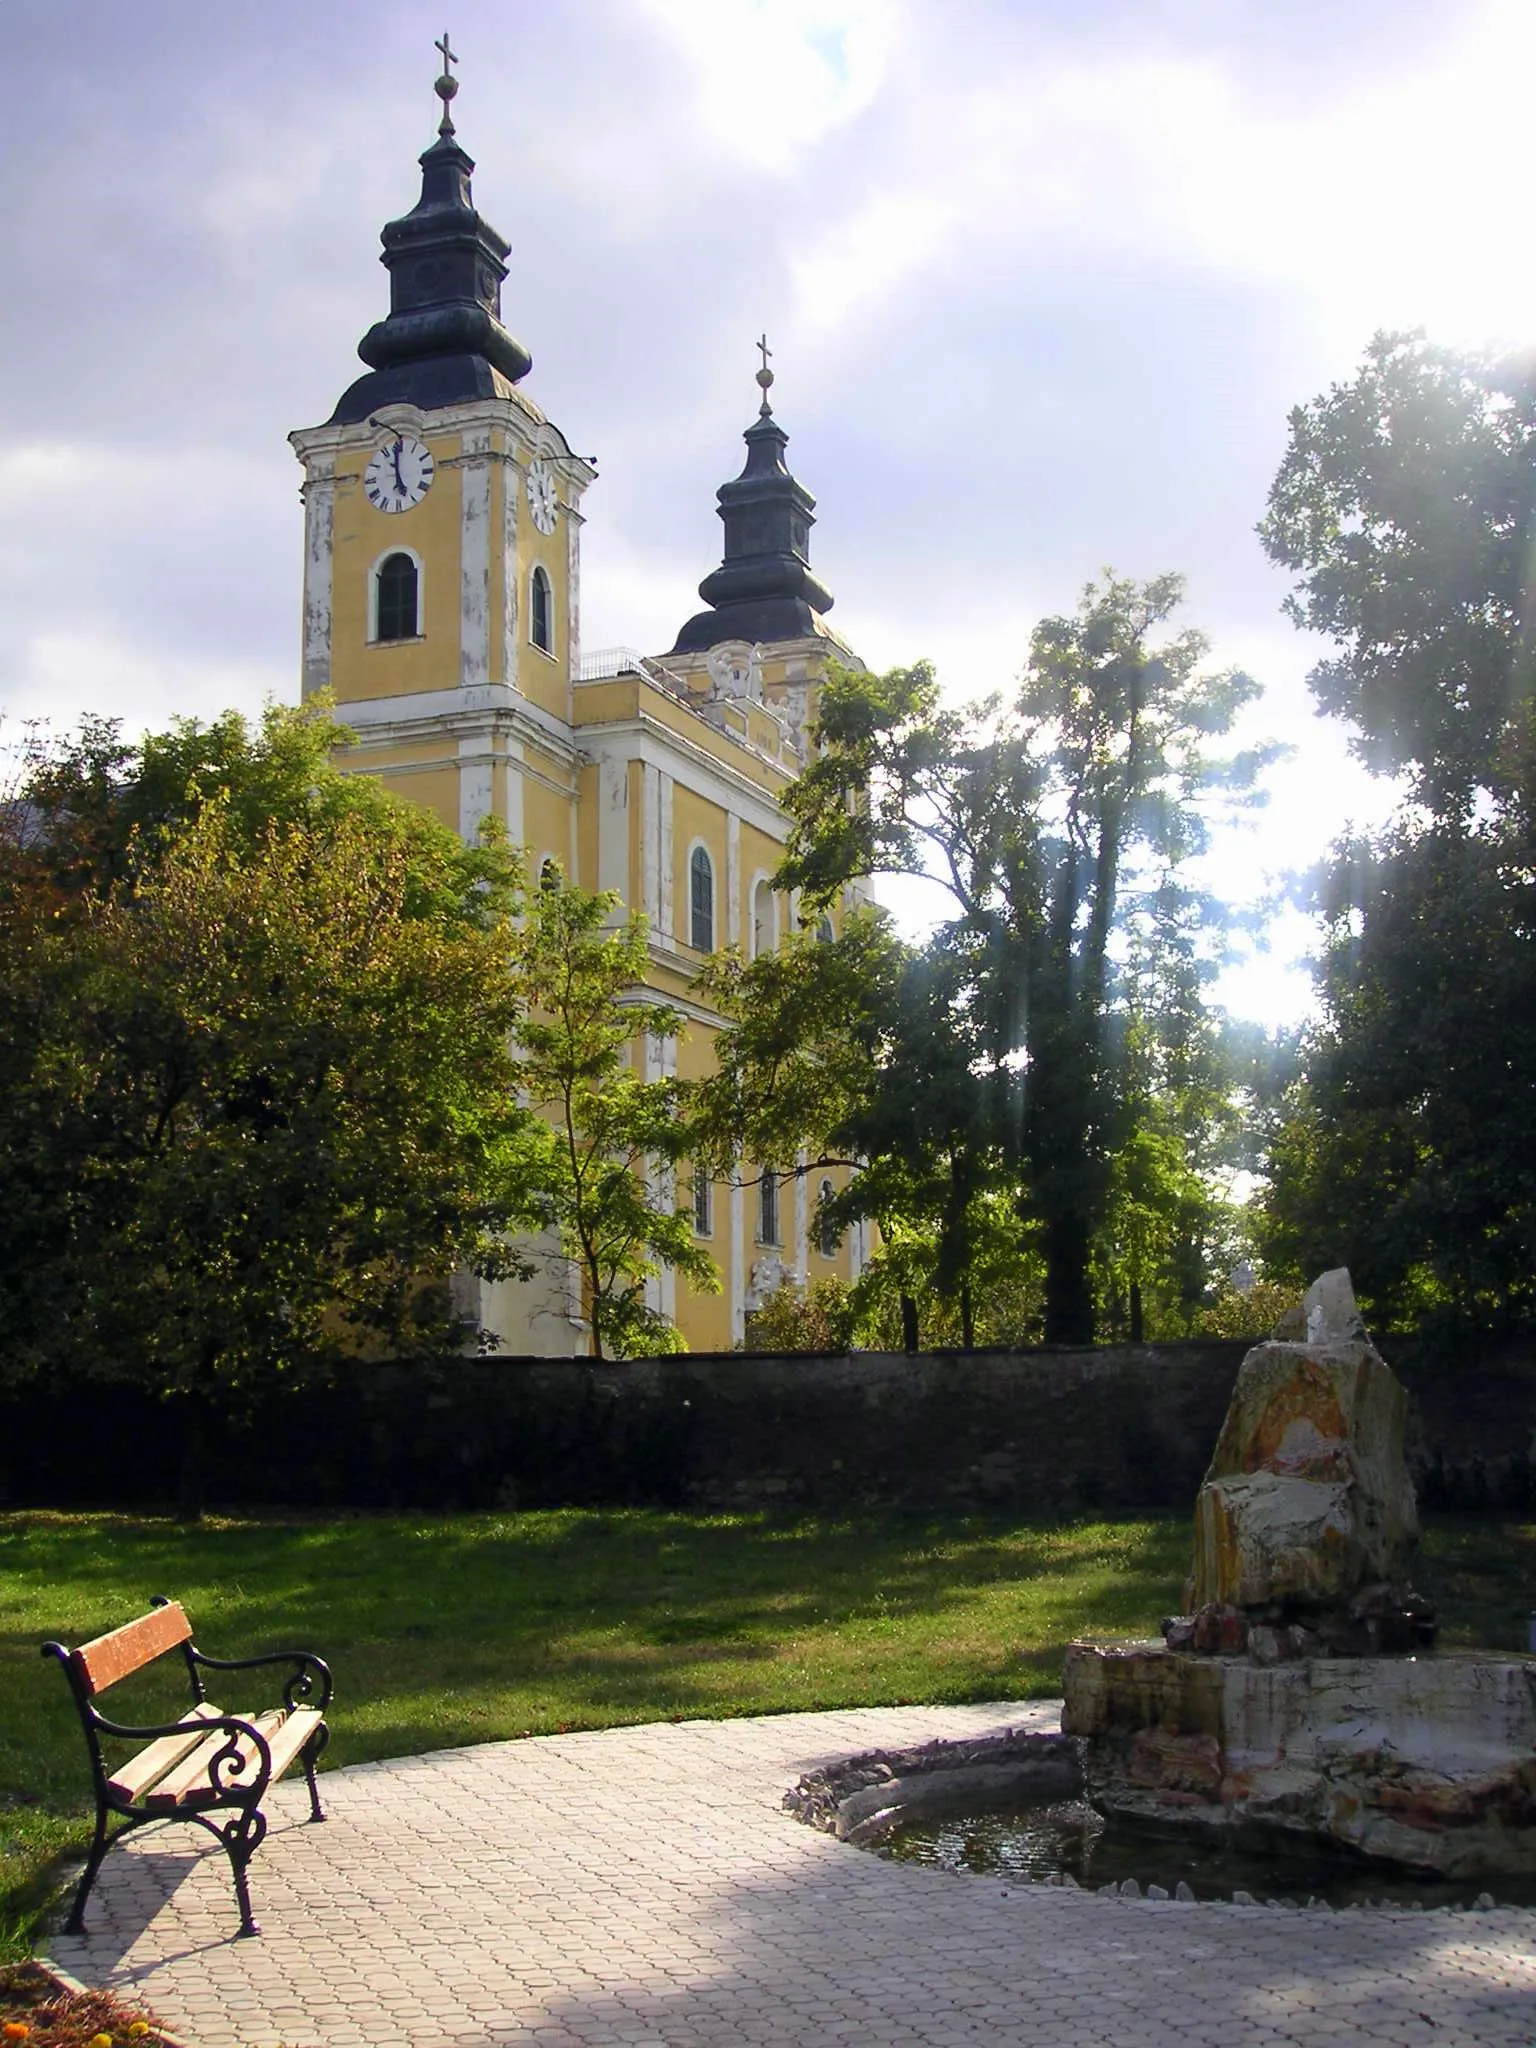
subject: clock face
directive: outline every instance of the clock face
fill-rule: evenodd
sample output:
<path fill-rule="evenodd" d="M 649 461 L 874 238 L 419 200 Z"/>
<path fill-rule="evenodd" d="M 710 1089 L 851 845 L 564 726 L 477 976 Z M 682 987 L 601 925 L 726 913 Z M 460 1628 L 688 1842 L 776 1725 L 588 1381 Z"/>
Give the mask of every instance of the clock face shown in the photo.
<path fill-rule="evenodd" d="M 554 531 L 557 515 L 557 504 L 554 475 L 548 464 L 541 459 L 535 459 L 530 465 L 527 473 L 526 488 L 530 509 L 535 525 L 541 533 L 548 534 Z"/>
<path fill-rule="evenodd" d="M 371 504 L 377 509 L 388 514 L 401 513 L 420 503 L 430 489 L 434 475 L 434 459 L 425 444 L 409 436 L 397 436 L 375 452 L 364 471 L 364 490 Z"/>

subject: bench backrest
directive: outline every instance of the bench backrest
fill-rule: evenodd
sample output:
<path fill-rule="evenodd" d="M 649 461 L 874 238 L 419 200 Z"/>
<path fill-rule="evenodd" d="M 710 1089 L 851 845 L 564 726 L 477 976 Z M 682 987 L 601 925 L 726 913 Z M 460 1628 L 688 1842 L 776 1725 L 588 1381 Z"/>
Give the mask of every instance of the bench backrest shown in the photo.
<path fill-rule="evenodd" d="M 87 1698 L 95 1696 L 192 1637 L 192 1627 L 180 1603 L 169 1602 L 128 1624 L 94 1639 L 70 1652 L 69 1660 Z"/>

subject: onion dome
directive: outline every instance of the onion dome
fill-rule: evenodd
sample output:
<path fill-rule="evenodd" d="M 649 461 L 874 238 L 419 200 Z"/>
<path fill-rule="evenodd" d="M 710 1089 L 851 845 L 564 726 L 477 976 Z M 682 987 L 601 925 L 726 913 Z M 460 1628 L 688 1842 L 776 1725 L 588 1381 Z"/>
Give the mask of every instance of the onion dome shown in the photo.
<path fill-rule="evenodd" d="M 500 294 L 510 245 L 474 210 L 470 182 L 474 164 L 457 140 L 449 106 L 459 87 L 448 66 L 456 60 L 443 36 L 444 71 L 433 87 L 443 105 L 437 141 L 419 158 L 423 185 L 417 206 L 382 229 L 382 262 L 390 274 L 391 309 L 362 339 L 357 352 L 371 371 L 347 389 L 331 418 L 333 423 L 360 421 L 385 405 L 404 402 L 425 410 L 506 394 L 532 367 L 532 356 L 500 323 Z"/>
<path fill-rule="evenodd" d="M 758 343 L 765 360 L 756 377 L 763 394 L 757 420 L 746 430 L 747 460 L 740 477 L 718 488 L 718 511 L 725 528 L 724 561 L 698 587 L 710 610 L 695 615 L 682 628 L 671 652 L 705 651 L 729 639 L 756 644 L 810 638 L 824 633 L 818 618 L 832 607 L 833 598 L 809 567 L 809 531 L 814 521 L 814 499 L 790 473 L 784 459 L 788 437 L 774 419 L 767 394 L 773 380 L 765 341 Z"/>

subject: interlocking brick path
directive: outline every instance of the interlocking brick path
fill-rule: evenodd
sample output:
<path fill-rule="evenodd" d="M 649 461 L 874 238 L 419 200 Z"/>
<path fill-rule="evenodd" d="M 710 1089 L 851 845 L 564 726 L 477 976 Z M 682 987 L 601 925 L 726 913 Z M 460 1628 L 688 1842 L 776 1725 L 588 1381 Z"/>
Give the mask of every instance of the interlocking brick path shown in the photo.
<path fill-rule="evenodd" d="M 1013 1726 L 1053 1727 L 1057 1709 L 1039 1704 L 870 1710 L 649 1726 L 493 1745 L 341 1770 L 323 1778 L 329 1823 L 305 1826 L 303 1786 L 280 1788 L 270 1801 L 273 1830 L 251 1869 L 261 1939 L 240 1942 L 225 1858 L 193 1828 L 149 1830 L 109 1856 L 92 1902 L 89 1939 L 53 1938 L 53 1957 L 78 1977 L 138 1994 L 197 2048 L 375 2048 L 407 2042 L 413 2048 L 712 2048 L 817 2044 L 1030 2044 L 1030 2048 L 1231 2048 L 1231 2044 L 1494 2044 L 1536 2044 L 1536 1913 L 1308 1912 L 1136 1902 L 888 1863 L 808 1829 L 780 1810 L 782 1793 L 804 1770 L 842 1755 Z"/>

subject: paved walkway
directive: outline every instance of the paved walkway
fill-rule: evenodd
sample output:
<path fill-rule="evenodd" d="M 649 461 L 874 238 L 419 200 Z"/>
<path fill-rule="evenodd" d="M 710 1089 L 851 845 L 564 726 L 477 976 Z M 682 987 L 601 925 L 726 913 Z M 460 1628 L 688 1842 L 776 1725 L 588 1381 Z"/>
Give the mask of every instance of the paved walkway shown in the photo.
<path fill-rule="evenodd" d="M 1004 1727 L 1054 1725 L 1052 1708 L 1006 1706 L 875 1710 L 644 1727 L 501 1744 L 337 1771 L 322 1780 L 330 1822 L 307 1827 L 302 1783 L 273 1795 L 273 1829 L 251 1872 L 262 1938 L 239 1942 L 225 1858 L 189 1828 L 150 1830 L 108 1857 L 93 1900 L 88 1940 L 54 1939 L 54 1959 L 80 1978 L 136 1993 L 198 2048 L 385 2048 L 506 2048 L 537 2043 L 552 2048 L 808 2048 L 808 2044 L 1030 2044 L 1030 2048 L 1232 2048 L 1235 2043 L 1493 2045 L 1524 2048 L 1536 2041 L 1536 1913 L 1308 1912 L 1136 1902 L 887 1863 L 797 1823 L 778 1804 L 800 1771 L 839 1755 Z"/>

